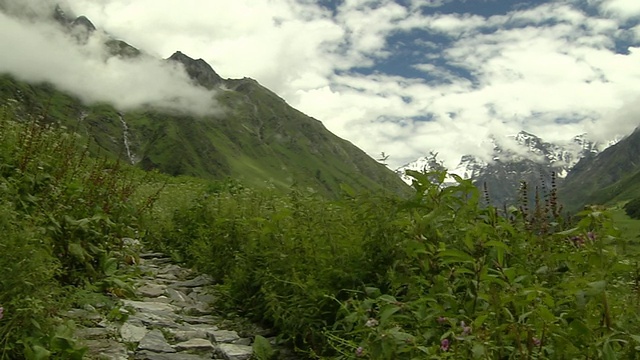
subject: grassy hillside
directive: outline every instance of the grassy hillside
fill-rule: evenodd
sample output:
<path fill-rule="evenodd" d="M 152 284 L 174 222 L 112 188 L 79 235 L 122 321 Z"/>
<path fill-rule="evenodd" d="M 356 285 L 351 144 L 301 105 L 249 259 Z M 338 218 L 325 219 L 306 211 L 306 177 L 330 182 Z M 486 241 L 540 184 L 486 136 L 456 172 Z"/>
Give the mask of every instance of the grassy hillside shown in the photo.
<path fill-rule="evenodd" d="M 341 183 L 357 190 L 388 191 L 405 194 L 408 188 L 394 173 L 368 156 L 350 143 L 332 134 L 319 122 L 294 109 L 278 96 L 251 79 L 226 80 L 227 91 L 219 91 L 217 99 L 224 108 L 223 115 L 202 117 L 164 113 L 149 108 L 122 113 L 107 104 L 86 105 L 46 84 L 33 85 L 18 81 L 8 76 L 0 76 L 0 102 L 7 104 L 18 114 L 40 114 L 45 122 L 59 123 L 87 138 L 93 153 L 102 153 L 129 162 L 124 144 L 124 121 L 128 128 L 129 145 L 139 167 L 158 170 L 173 175 L 189 175 L 212 179 L 234 178 L 253 186 L 274 186 L 283 190 L 292 185 L 313 189 L 326 196 L 335 196 L 341 192 Z"/>
<path fill-rule="evenodd" d="M 559 188 L 559 198 L 569 211 L 577 211 L 585 205 L 590 204 L 608 204 L 612 205 L 619 201 L 628 200 L 640 196 L 640 161 L 637 160 L 640 153 L 640 130 L 636 130 L 629 136 L 595 156 L 582 159 L 570 172 Z"/>

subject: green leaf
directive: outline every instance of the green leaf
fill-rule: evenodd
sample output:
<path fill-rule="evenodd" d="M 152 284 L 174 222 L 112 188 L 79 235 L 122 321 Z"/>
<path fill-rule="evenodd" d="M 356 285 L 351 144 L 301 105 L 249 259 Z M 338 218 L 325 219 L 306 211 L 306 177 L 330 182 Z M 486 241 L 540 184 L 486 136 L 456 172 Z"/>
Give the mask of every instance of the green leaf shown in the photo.
<path fill-rule="evenodd" d="M 496 248 L 503 249 L 508 251 L 510 249 L 508 245 L 503 242 L 494 240 L 492 240 L 485 243 L 486 248 L 487 247 L 491 247 Z"/>
<path fill-rule="evenodd" d="M 398 312 L 401 308 L 397 306 L 389 305 L 384 307 L 384 310 L 381 311 L 379 318 L 381 325 L 386 323 L 386 322 L 394 313 Z"/>
<path fill-rule="evenodd" d="M 556 233 L 556 235 L 566 236 L 569 235 L 574 234 L 575 232 L 579 230 L 578 226 L 561 232 Z"/>
<path fill-rule="evenodd" d="M 33 345 L 32 348 L 32 353 L 29 355 L 34 356 L 29 360 L 45 360 L 50 358 L 51 354 L 51 352 L 43 347 L 38 345 Z"/>
<path fill-rule="evenodd" d="M 398 342 L 403 342 L 412 341 L 414 340 L 414 336 L 403 331 L 402 332 L 400 327 L 395 327 L 391 329 L 387 332 Z"/>
<path fill-rule="evenodd" d="M 256 335 L 253 345 L 253 351 L 254 355 L 257 360 L 270 360 L 274 358 L 276 354 L 268 340 L 262 336 Z"/>
<path fill-rule="evenodd" d="M 396 298 L 392 296 L 387 294 L 384 294 L 380 296 L 379 295 L 378 300 L 384 301 L 389 303 L 393 303 L 397 302 Z"/>
<path fill-rule="evenodd" d="M 554 314 L 548 309 L 544 306 L 540 306 L 538 309 L 538 314 L 542 320 L 548 323 L 550 323 L 555 322 L 556 318 Z"/>
<path fill-rule="evenodd" d="M 483 344 L 474 344 L 472 351 L 474 359 L 479 359 L 485 357 L 486 350 Z"/>
<path fill-rule="evenodd" d="M 639 335 L 635 335 L 629 334 L 630 337 L 637 342 L 640 343 L 640 337 Z"/>
<path fill-rule="evenodd" d="M 113 276 L 117 271 L 118 264 L 118 260 L 115 258 L 107 258 L 104 262 L 102 268 L 104 275 L 109 276 Z"/>
<path fill-rule="evenodd" d="M 591 288 L 589 292 L 590 295 L 596 295 L 602 293 L 605 289 L 607 285 L 607 281 L 605 280 L 599 280 L 601 281 L 597 281 L 589 283 L 588 286 Z"/>
<path fill-rule="evenodd" d="M 610 342 L 605 342 L 604 346 L 603 347 L 603 359 L 608 360 L 616 360 L 617 358 L 610 344 Z"/>
<path fill-rule="evenodd" d="M 448 249 L 441 251 L 438 255 L 446 262 L 475 262 L 474 258 L 470 255 L 462 251 L 454 249 Z"/>
<path fill-rule="evenodd" d="M 591 332 L 590 330 L 582 321 L 578 320 L 575 320 L 570 323 L 570 327 L 574 336 L 582 338 L 583 337 L 589 336 Z"/>
<path fill-rule="evenodd" d="M 379 288 L 373 287 L 365 287 L 365 293 L 370 297 L 375 297 L 379 296 L 381 292 L 380 292 Z"/>
<path fill-rule="evenodd" d="M 478 316 L 473 322 L 473 327 L 476 328 L 481 328 L 488 316 L 489 315 L 480 315 L 482 316 Z"/>
<path fill-rule="evenodd" d="M 88 255 L 84 249 L 80 244 L 76 243 L 70 243 L 68 246 L 68 250 L 71 255 L 80 260 L 85 261 Z"/>

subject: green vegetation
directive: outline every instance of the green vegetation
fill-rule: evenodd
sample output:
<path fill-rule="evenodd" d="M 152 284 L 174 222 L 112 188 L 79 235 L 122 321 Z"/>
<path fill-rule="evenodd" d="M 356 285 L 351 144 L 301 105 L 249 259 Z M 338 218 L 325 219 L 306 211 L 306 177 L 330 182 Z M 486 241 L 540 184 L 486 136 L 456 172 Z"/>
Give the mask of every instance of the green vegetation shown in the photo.
<path fill-rule="evenodd" d="M 139 238 L 150 248 L 168 253 L 175 259 L 210 274 L 219 284 L 221 311 L 234 312 L 275 329 L 281 338 L 310 358 L 347 359 L 510 359 L 637 358 L 640 347 L 640 270 L 635 223 L 618 208 L 611 213 L 594 206 L 580 213 L 574 223 L 561 218 L 553 193 L 533 206 L 525 204 L 500 211 L 487 205 L 472 183 L 458 178 L 457 186 L 443 187 L 444 173 L 409 173 L 415 178 L 413 195 L 403 198 L 388 192 L 364 192 L 343 183 L 340 198 L 328 197 L 302 183 L 282 189 L 288 182 L 256 187 L 249 181 L 219 181 L 147 172 L 122 163 L 110 151 L 101 157 L 91 156 L 97 137 L 87 145 L 80 126 L 80 135 L 29 118 L 17 108 L 5 107 L 0 117 L 0 272 L 0 359 L 81 359 L 84 351 L 72 338 L 74 324 L 60 317 L 70 307 L 99 301 L 114 304 L 114 297 L 127 297 L 130 290 L 125 263 L 137 255 L 125 246 L 125 238 Z M 260 358 L 272 357 L 263 338 L 262 343 Z M 113 126 L 100 123 L 99 107 L 94 107 L 95 126 Z M 158 125 L 150 116 L 146 121 L 151 132 Z M 167 125 L 163 133 L 187 131 Z M 241 160 L 258 166 L 253 156 Z"/>
<path fill-rule="evenodd" d="M 606 212 L 596 208 L 582 213 L 576 226 L 563 223 L 552 206 L 509 210 L 508 216 L 499 216 L 494 208 L 480 206 L 478 192 L 470 182 L 461 180 L 457 187 L 442 188 L 443 175 L 414 173 L 416 195 L 408 201 L 382 195 L 348 195 L 342 201 L 329 201 L 295 189 L 286 197 L 272 193 L 258 192 L 233 184 L 209 189 L 148 235 L 150 243 L 190 262 L 222 283 L 221 289 L 227 296 L 219 306 L 233 304 L 239 313 L 278 329 L 282 338 L 307 351 L 309 357 L 392 359 L 452 358 L 536 358 L 540 359 L 636 357 L 640 339 L 637 310 L 640 306 L 639 271 L 631 241 L 620 236 Z"/>
<path fill-rule="evenodd" d="M 117 266 L 127 257 L 136 256 L 127 252 L 123 239 L 134 235 L 143 214 L 153 202 L 153 196 L 136 197 L 137 184 L 148 182 L 148 176 L 154 176 L 132 168 L 123 168 L 119 162 L 87 157 L 87 150 L 79 144 L 77 136 L 33 121 L 27 123 L 14 121 L 15 115 L 5 107 L 0 119 L 0 254 L 0 359 L 46 359 L 50 358 L 79 359 L 85 351 L 73 341 L 73 323 L 60 320 L 60 315 L 72 305 L 82 305 L 90 297 L 109 303 L 108 294 L 122 296 L 132 289 Z"/>
<path fill-rule="evenodd" d="M 561 184 L 559 193 L 561 201 L 566 205 L 566 209 L 573 212 L 579 211 L 583 206 L 590 204 L 604 204 L 612 206 L 622 201 L 628 201 L 640 197 L 640 165 L 637 161 L 637 155 L 640 151 L 640 129 L 636 129 L 634 132 L 616 144 L 606 149 L 596 156 L 591 155 L 581 160 L 569 173 L 567 177 Z"/>
<path fill-rule="evenodd" d="M 635 219 L 640 219 L 640 198 L 634 198 L 636 199 L 630 201 L 624 205 L 624 209 L 627 215 L 632 218 Z"/>
<path fill-rule="evenodd" d="M 122 119 L 127 125 L 130 148 L 137 158 L 137 166 L 146 170 L 156 169 L 170 175 L 188 175 L 214 180 L 236 179 L 255 188 L 274 186 L 285 191 L 292 185 L 311 189 L 325 196 L 337 198 L 340 193 L 340 184 L 346 184 L 358 191 L 374 190 L 408 194 L 409 189 L 394 173 L 368 156 L 358 148 L 328 131 L 319 120 L 311 118 L 289 106 L 283 99 L 251 79 L 225 80 L 226 90 L 215 93 L 220 113 L 201 117 L 146 108 L 120 113 L 112 106 L 105 104 L 86 106 L 77 99 L 57 90 L 49 84 L 28 84 L 0 74 L 0 104 L 5 102 L 11 106 L 19 118 L 27 118 L 34 114 L 42 117 L 44 122 L 64 125 L 88 140 L 90 153 L 130 162 L 124 144 Z"/>

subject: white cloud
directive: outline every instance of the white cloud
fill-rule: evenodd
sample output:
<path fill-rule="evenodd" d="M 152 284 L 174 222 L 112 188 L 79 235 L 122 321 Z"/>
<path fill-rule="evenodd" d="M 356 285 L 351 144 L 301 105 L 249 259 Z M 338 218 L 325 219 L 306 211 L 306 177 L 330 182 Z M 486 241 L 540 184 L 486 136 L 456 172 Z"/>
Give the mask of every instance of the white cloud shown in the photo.
<path fill-rule="evenodd" d="M 636 0 L 605 0 L 601 2 L 600 8 L 605 12 L 605 14 L 609 13 L 626 20 L 633 18 L 640 17 L 640 2 Z"/>
<path fill-rule="evenodd" d="M 145 56 L 135 59 L 125 59 L 118 57 L 109 57 L 104 44 L 107 39 L 103 33 L 95 32 L 87 44 L 80 46 L 74 38 L 63 32 L 60 26 L 50 22 L 42 21 L 35 23 L 28 22 L 0 13 L 0 34 L 20 34 L 20 36 L 0 36 L 0 48 L 12 50 L 0 52 L 0 73 L 10 73 L 21 79 L 33 82 L 49 82 L 89 103 L 98 102 L 110 102 L 120 109 L 125 110 L 145 105 L 152 105 L 168 109 L 199 114 L 208 114 L 217 112 L 212 92 L 193 86 L 184 69 L 156 58 Z"/>
<path fill-rule="evenodd" d="M 159 57 L 166 57 L 177 50 L 205 59 L 223 77 L 253 77 L 282 96 L 295 107 L 323 121 L 331 131 L 351 141 L 374 157 L 383 151 L 391 155 L 389 162 L 394 167 L 435 150 L 448 166 L 455 166 L 460 155 L 470 153 L 488 156 L 491 148 L 488 136 L 500 137 L 526 130 L 549 140 L 561 140 L 588 130 L 600 138 L 630 132 L 635 126 L 632 114 L 638 113 L 633 105 L 640 95 L 639 24 L 640 0 L 598 0 L 588 1 L 600 14 L 594 15 L 581 7 L 584 1 L 559 0 L 517 9 L 495 16 L 440 12 L 438 8 L 451 0 L 411 0 L 406 7 L 392 0 L 347 0 L 335 9 L 325 9 L 313 1 L 285 0 L 258 1 L 188 0 L 178 3 L 172 0 L 74 0 L 71 6 L 76 13 L 87 15 L 98 27 Z M 414 57 L 405 64 L 390 63 L 396 43 L 390 42 L 397 34 L 408 44 Z M 414 77 L 399 76 L 396 68 L 401 65 Z M 616 53 L 625 42 L 630 45 L 628 52 Z M 132 66 L 113 63 L 114 68 Z M 428 79 L 418 77 L 422 71 Z"/>

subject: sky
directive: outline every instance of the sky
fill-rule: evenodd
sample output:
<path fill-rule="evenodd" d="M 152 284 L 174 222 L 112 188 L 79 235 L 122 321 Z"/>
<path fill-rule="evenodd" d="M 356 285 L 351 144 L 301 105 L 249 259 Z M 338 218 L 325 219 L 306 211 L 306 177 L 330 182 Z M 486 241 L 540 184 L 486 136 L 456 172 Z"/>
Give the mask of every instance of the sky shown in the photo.
<path fill-rule="evenodd" d="M 216 108 L 206 100 L 212 95 L 190 87 L 180 69 L 163 69 L 167 65 L 156 61 L 179 50 L 194 58 L 203 58 L 224 78 L 252 77 L 284 98 L 290 105 L 323 122 L 330 131 L 348 140 L 377 159 L 383 151 L 391 168 L 397 167 L 434 151 L 447 166 L 455 168 L 462 154 L 474 154 L 489 161 L 492 146 L 490 137 L 502 138 L 524 130 L 550 141 L 563 141 L 586 131 L 593 140 L 604 141 L 629 133 L 640 123 L 640 1 L 632 0 L 222 0 L 69 0 L 63 6 L 76 15 L 86 15 L 98 28 L 149 53 L 142 64 L 131 64 L 109 59 L 106 71 L 84 67 L 69 79 L 63 64 L 55 81 L 86 95 L 88 102 L 101 96 L 126 108 L 142 102 L 159 103 L 171 98 L 176 107 L 193 107 L 203 114 Z M 0 71 L 19 72 L 24 78 L 46 66 L 48 55 L 39 61 L 14 56 L 12 65 L 0 53 Z M 18 25 L 8 28 L 8 20 L 0 18 L 0 47 L 20 49 L 25 46 L 12 35 L 24 30 Z M 130 74 L 148 65 L 156 70 L 132 81 L 136 96 L 125 96 Z M 78 79 L 91 70 L 97 84 L 108 84 L 86 92 Z M 160 85 L 175 82 L 183 84 L 179 95 L 162 93 L 166 86 L 144 87 L 147 81 Z M 39 53 L 60 51 L 39 41 L 28 46 Z M 20 4 L 50 4 L 55 0 L 20 0 Z M 68 62 L 69 67 L 82 58 L 82 53 Z M 53 56 L 64 63 L 65 55 Z"/>

